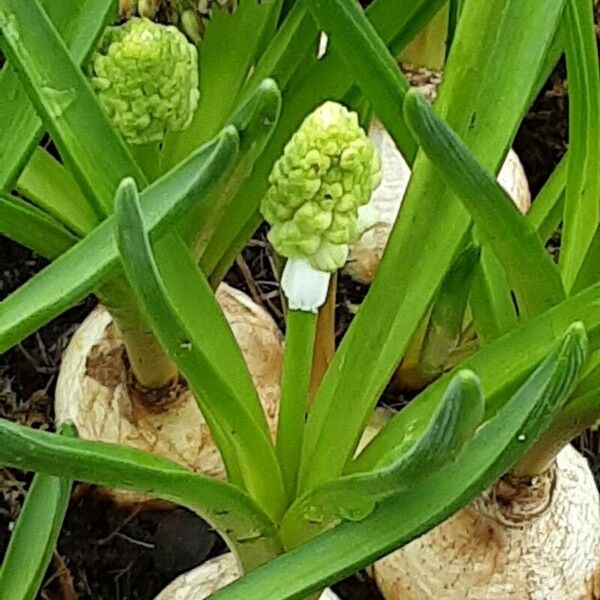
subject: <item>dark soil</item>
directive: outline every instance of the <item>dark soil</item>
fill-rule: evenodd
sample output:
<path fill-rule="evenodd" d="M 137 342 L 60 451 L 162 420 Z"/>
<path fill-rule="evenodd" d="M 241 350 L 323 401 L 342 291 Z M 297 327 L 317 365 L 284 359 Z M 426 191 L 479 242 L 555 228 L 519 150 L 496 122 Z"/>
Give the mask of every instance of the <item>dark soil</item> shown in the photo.
<path fill-rule="evenodd" d="M 150 600 L 177 575 L 224 551 L 224 543 L 197 516 L 185 510 L 132 512 L 120 509 L 100 498 L 92 487 L 75 486 L 71 503 L 54 558 L 39 598 L 58 600 Z M 52 397 L 60 356 L 74 330 L 96 303 L 91 297 L 72 309 L 0 357 L 0 416 L 35 427 L 53 429 Z M 519 131 L 515 145 L 528 173 L 533 193 L 537 192 L 564 152 L 566 144 L 566 94 L 563 69 L 559 67 L 543 90 Z M 274 269 L 263 234 L 260 230 L 229 274 L 228 281 L 262 303 L 281 325 L 282 313 Z M 45 266 L 45 261 L 0 236 L 0 300 Z M 3 469 L 0 476 L 0 557 L 4 551 L 31 477 L 16 470 Z M 337 304 L 337 328 L 340 335 L 347 328 L 367 289 L 342 276 L 339 281 Z M 341 597 L 347 600 L 374 600 L 380 597 L 366 577 L 360 575 L 335 586 Z M 598 435 L 590 433 L 580 440 L 579 445 L 589 458 L 595 471 L 600 472 L 600 447 Z"/>

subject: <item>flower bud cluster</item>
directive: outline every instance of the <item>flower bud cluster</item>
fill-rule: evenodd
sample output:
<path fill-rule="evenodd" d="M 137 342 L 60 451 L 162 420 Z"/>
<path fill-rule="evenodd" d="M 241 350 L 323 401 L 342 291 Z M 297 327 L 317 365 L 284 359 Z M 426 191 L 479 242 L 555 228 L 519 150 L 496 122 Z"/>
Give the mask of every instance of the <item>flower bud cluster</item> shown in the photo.
<path fill-rule="evenodd" d="M 336 102 L 326 102 L 310 115 L 306 119 L 287 145 L 281 158 L 275 163 L 269 179 L 270 187 L 262 202 L 261 209 L 265 218 L 270 224 L 269 240 L 279 254 L 288 257 L 304 257 L 318 270 L 332 272 L 343 266 L 348 255 L 349 245 L 355 242 L 363 231 L 359 217 L 359 209 L 369 201 L 372 191 L 380 181 L 381 165 L 372 145 L 358 122 L 357 115 Z"/>
<path fill-rule="evenodd" d="M 177 28 L 158 24 L 143 18 L 133 18 L 122 25 L 108 28 L 92 58 L 90 69 L 91 82 L 102 104 L 115 125 L 130 144 L 144 144 L 162 141 L 167 131 L 180 131 L 188 126 L 197 107 L 199 96 L 197 56 L 196 49 Z"/>

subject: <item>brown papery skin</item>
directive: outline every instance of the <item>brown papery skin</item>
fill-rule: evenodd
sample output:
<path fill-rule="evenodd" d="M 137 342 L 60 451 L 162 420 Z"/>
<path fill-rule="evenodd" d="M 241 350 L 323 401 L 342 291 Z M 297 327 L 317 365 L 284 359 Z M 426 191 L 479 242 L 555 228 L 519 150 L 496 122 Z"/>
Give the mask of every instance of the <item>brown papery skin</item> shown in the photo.
<path fill-rule="evenodd" d="M 371 203 L 379 212 L 379 222 L 362 236 L 351 248 L 345 270 L 356 281 L 363 284 L 370 284 L 374 279 L 394 223 L 400 210 L 401 204 L 410 180 L 411 170 L 397 148 L 392 138 L 378 120 L 373 120 L 369 132 L 369 136 L 382 162 L 382 181 L 371 197 Z M 531 205 L 531 196 L 525 172 L 518 157 L 514 151 L 510 150 L 498 176 L 498 181 L 522 213 L 526 213 Z M 403 64 L 402 71 L 412 87 L 416 89 L 430 102 L 434 102 L 442 79 L 442 72 L 423 68 L 414 69 L 411 65 Z M 420 380 L 416 386 L 420 386 Z"/>
<path fill-rule="evenodd" d="M 132 380 L 121 338 L 108 313 L 100 306 L 84 322 L 75 334 L 64 354 L 57 383 L 55 407 L 57 425 L 69 420 L 75 423 L 82 438 L 125 445 L 161 455 L 201 473 L 220 478 L 225 478 L 224 467 L 207 425 L 192 395 L 183 382 L 158 390 L 141 390 Z M 218 289 L 216 296 L 243 354 L 259 394 L 271 431 L 275 431 L 278 407 L 283 345 L 282 334 L 268 313 L 241 292 L 223 284 Z M 139 503 L 149 499 L 131 492 L 105 490 L 119 504 Z"/>
<path fill-rule="evenodd" d="M 375 564 L 374 575 L 383 596 L 388 600 L 591 600 L 600 598 L 600 504 L 597 489 L 586 460 L 569 444 L 560 452 L 554 465 L 546 472 L 533 478 L 504 477 L 471 504 L 428 533 Z"/>

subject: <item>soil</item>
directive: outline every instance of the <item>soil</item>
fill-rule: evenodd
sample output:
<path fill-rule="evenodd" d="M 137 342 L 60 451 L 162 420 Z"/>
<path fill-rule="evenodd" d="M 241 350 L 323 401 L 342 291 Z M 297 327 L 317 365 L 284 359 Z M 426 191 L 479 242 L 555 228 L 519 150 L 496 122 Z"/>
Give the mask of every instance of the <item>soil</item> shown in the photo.
<path fill-rule="evenodd" d="M 46 600 L 150 600 L 177 575 L 224 551 L 224 544 L 199 517 L 185 510 L 164 511 L 122 510 L 102 498 L 91 486 L 76 485 L 52 564 L 49 568 L 39 598 Z M 74 330 L 97 302 L 89 297 L 0 358 L 0 416 L 34 427 L 53 429 L 52 397 L 60 356 Z M 567 121 L 566 110 L 567 100 L 563 66 L 559 65 L 525 119 L 516 139 L 515 147 L 523 162 L 535 195 L 565 151 Z M 282 311 L 273 264 L 263 232 L 259 231 L 228 274 L 227 281 L 247 293 L 267 308 L 278 322 L 282 324 Z M 45 260 L 0 236 L 0 301 L 46 265 Z M 13 468 L 0 471 L 0 557 L 4 552 L 31 477 Z M 348 326 L 367 289 L 344 276 L 339 277 L 337 302 L 337 333 L 340 337 Z M 380 596 L 364 574 L 359 574 L 334 587 L 341 598 L 347 600 L 378 600 Z M 600 474 L 600 435 L 590 432 L 578 440 L 578 446 L 588 457 L 596 474 Z M 403 403 L 403 398 L 389 397 L 391 404 Z"/>

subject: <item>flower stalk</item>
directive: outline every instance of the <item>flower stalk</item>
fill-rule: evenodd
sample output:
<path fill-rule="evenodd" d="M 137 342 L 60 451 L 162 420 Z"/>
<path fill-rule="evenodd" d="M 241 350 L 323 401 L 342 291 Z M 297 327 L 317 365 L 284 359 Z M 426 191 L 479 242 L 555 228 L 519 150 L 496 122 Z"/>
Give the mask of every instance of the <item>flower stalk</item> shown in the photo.
<path fill-rule="evenodd" d="M 290 498 L 295 496 L 297 477 L 301 451 L 304 425 L 307 412 L 317 323 L 317 315 L 310 311 L 296 310 L 288 310 L 286 321 L 286 344 L 284 354 L 279 417 L 276 448 L 278 458 L 282 467 L 284 481 Z"/>
<path fill-rule="evenodd" d="M 270 186 L 261 204 L 262 213 L 271 226 L 268 237 L 277 253 L 287 258 L 281 280 L 281 287 L 287 301 L 286 336 L 277 442 L 277 452 L 288 492 L 292 498 L 296 491 L 305 420 L 316 382 L 313 376 L 319 310 L 326 304 L 330 290 L 335 290 L 335 282 L 331 285 L 332 275 L 345 264 L 351 243 L 357 240 L 365 229 L 376 222 L 365 207 L 380 178 L 381 165 L 372 145 L 358 123 L 358 116 L 339 104 L 327 101 L 308 116 L 286 146 L 283 154 L 275 164 L 269 178 Z M 320 378 L 329 358 L 329 344 L 333 342 L 333 322 L 329 313 L 324 351 L 320 353 Z M 336 300 L 330 296 L 328 314 Z"/>

